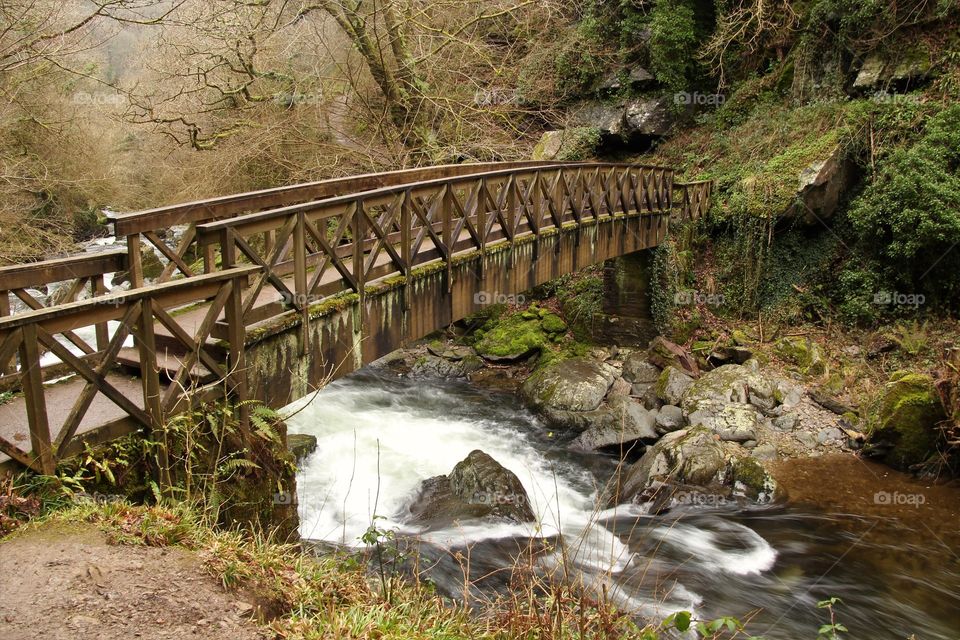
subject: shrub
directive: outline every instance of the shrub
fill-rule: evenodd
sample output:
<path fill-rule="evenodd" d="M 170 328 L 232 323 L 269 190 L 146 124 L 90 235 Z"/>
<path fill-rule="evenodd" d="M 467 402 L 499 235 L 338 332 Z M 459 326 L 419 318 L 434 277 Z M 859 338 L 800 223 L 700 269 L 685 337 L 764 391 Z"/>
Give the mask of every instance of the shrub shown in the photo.
<path fill-rule="evenodd" d="M 658 80 L 674 91 L 681 91 L 687 88 L 693 77 L 695 66 L 697 42 L 695 13 L 690 5 L 684 0 L 660 0 L 652 10 L 650 24 L 651 35 L 649 44 L 652 69 Z"/>
<path fill-rule="evenodd" d="M 934 302 L 958 304 L 951 298 L 960 288 L 954 276 L 960 266 L 960 255 L 952 249 L 960 240 L 960 105 L 952 105 L 930 119 L 920 140 L 911 146 L 894 151 L 881 167 L 861 196 L 851 204 L 850 218 L 861 239 L 862 250 L 883 265 L 888 284 L 899 291 L 922 292 Z"/>

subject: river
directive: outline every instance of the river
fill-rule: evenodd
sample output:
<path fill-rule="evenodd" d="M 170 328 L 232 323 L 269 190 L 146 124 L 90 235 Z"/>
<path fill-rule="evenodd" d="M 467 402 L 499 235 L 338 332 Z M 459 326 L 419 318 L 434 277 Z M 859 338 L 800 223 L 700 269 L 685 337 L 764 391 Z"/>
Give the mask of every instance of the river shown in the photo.
<path fill-rule="evenodd" d="M 770 639 L 813 639 L 827 615 L 815 603 L 831 596 L 843 599 L 836 612 L 852 639 L 960 639 L 960 565 L 956 513 L 958 490 L 934 486 L 922 505 L 903 504 L 885 511 L 875 495 L 891 477 L 852 459 L 787 465 L 783 471 L 790 493 L 802 498 L 766 507 L 713 502 L 679 507 L 655 517 L 630 504 L 603 511 L 596 508 L 597 495 L 617 470 L 617 461 L 605 455 L 572 452 L 565 446 L 573 434 L 555 434 L 511 393 L 482 390 L 463 382 L 410 379 L 367 368 L 337 382 L 290 408 L 298 411 L 289 419 L 290 431 L 318 436 L 318 451 L 303 463 L 298 483 L 302 537 L 358 547 L 375 514 L 377 528 L 422 541 L 432 564 L 428 577 L 447 595 L 464 595 L 463 557 L 470 557 L 470 577 L 486 576 L 474 589 L 491 593 L 508 588 L 508 568 L 531 541 L 546 538 L 554 548 L 537 554 L 536 571 L 563 571 L 638 615 L 657 617 L 682 608 L 705 620 L 727 614 L 749 620 L 748 632 Z M 403 515 L 421 480 L 448 472 L 473 449 L 482 449 L 520 477 L 540 522 L 521 525 L 467 521 L 449 529 L 427 530 L 410 525 Z M 897 477 L 898 487 L 914 487 L 909 480 Z"/>

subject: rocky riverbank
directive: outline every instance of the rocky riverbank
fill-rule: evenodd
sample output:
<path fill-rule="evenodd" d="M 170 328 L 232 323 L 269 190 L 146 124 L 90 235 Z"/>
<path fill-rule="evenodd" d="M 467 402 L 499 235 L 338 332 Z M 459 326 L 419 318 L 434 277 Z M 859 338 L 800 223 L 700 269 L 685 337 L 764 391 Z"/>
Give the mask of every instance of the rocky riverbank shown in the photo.
<path fill-rule="evenodd" d="M 658 512 L 668 508 L 674 500 L 708 500 L 710 496 L 766 503 L 784 495 L 769 469 L 781 460 L 841 453 L 851 454 L 862 447 L 864 437 L 838 411 L 847 407 L 836 406 L 776 368 L 762 365 L 746 348 L 732 349 L 729 364 L 700 363 L 681 347 L 658 337 L 645 349 L 610 346 L 569 351 L 560 357 L 545 357 L 530 349 L 518 349 L 511 358 L 486 359 L 475 349 L 452 340 L 434 341 L 395 353 L 378 364 L 409 376 L 466 378 L 479 385 L 515 390 L 543 419 L 552 436 L 573 449 L 599 451 L 621 459 L 621 473 L 600 498 L 599 507 L 604 508 L 628 502 L 646 504 Z M 430 486 L 424 487 L 428 502 L 437 496 Z M 448 499 L 449 489 L 445 483 L 441 499 Z"/>

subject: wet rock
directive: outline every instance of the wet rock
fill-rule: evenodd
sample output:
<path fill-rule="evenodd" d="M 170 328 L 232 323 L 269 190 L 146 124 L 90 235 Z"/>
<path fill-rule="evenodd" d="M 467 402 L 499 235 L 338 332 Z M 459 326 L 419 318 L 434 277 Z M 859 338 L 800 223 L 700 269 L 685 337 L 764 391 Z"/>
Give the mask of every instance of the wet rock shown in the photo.
<path fill-rule="evenodd" d="M 671 432 L 676 431 L 682 428 L 686 425 L 686 419 L 681 408 L 673 405 L 665 405 L 656 412 L 656 431 L 661 434 L 665 434 Z"/>
<path fill-rule="evenodd" d="M 452 360 L 430 354 L 418 357 L 411 368 L 411 374 L 415 377 L 442 378 L 463 378 L 473 372 L 480 370 L 484 366 L 482 361 L 477 355 L 469 355 L 459 360 Z"/>
<path fill-rule="evenodd" d="M 287 434 L 287 449 L 293 456 L 298 463 L 311 454 L 317 449 L 317 440 L 316 436 L 305 434 Z"/>
<path fill-rule="evenodd" d="M 736 459 L 732 463 L 731 474 L 735 495 L 741 495 L 752 500 L 763 503 L 773 500 L 779 492 L 779 488 L 776 482 L 766 471 L 763 466 L 756 458 L 748 456 Z"/>
<path fill-rule="evenodd" d="M 652 441 L 659 437 L 655 428 L 656 416 L 633 399 L 618 397 L 612 407 L 608 411 L 602 412 L 598 419 L 578 436 L 571 444 L 574 449 L 593 451 L 619 445 L 624 452 L 628 451 L 639 441 L 645 440 Z"/>
<path fill-rule="evenodd" d="M 468 346 L 432 343 L 427 345 L 427 350 L 434 355 L 451 361 L 458 362 L 468 357 L 476 355 L 475 350 Z"/>
<path fill-rule="evenodd" d="M 494 517 L 515 522 L 529 522 L 535 519 L 528 497 L 517 476 L 484 452 L 475 450 L 455 466 L 449 476 L 438 476 L 422 482 L 416 498 L 409 508 L 410 515 L 415 522 L 431 524 L 445 524 L 468 518 Z"/>
<path fill-rule="evenodd" d="M 523 383 L 521 391 L 526 400 L 535 408 L 565 411 L 593 411 L 599 407 L 616 377 L 616 370 L 610 365 L 583 358 L 573 358 L 548 365 L 537 371 Z"/>
<path fill-rule="evenodd" d="M 694 383 L 693 379 L 679 370 L 671 366 L 664 369 L 659 378 L 656 385 L 656 393 L 658 398 L 662 400 L 667 404 L 675 405 L 679 405 L 687 391 Z"/>
<path fill-rule="evenodd" d="M 623 367 L 623 377 L 632 383 L 653 383 L 657 381 L 660 375 L 661 370 L 647 360 L 646 354 L 642 352 L 638 352 L 630 355 L 624 360 Z"/>
<path fill-rule="evenodd" d="M 925 462 L 935 453 L 939 436 L 938 424 L 947 418 L 932 378 L 928 375 L 906 371 L 898 371 L 892 375 L 880 396 L 871 408 L 866 421 L 866 441 L 863 453 L 879 458 L 892 467 L 905 470 L 911 466 Z"/>
<path fill-rule="evenodd" d="M 646 451 L 640 461 L 628 468 L 618 495 L 609 498 L 607 506 L 612 507 L 624 502 L 636 502 L 639 495 L 654 482 L 667 482 L 705 486 L 715 483 L 727 464 L 726 455 L 719 441 L 706 428 L 694 427 L 668 434 Z"/>

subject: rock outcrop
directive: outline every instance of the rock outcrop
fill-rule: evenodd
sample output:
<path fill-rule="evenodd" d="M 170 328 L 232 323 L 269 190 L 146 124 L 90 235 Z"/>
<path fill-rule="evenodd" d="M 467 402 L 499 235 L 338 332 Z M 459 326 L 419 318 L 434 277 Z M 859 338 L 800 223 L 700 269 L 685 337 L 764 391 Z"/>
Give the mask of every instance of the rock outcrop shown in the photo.
<path fill-rule="evenodd" d="M 516 522 L 532 522 L 535 518 L 528 497 L 520 481 L 515 474 L 501 465 L 489 455 L 476 449 L 455 466 L 449 475 L 430 478 L 422 482 L 417 495 L 409 509 L 409 516 L 414 522 L 441 526 L 465 519 L 491 517 Z"/>

